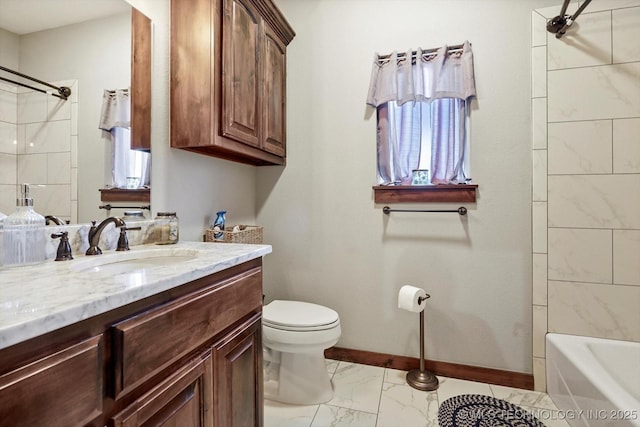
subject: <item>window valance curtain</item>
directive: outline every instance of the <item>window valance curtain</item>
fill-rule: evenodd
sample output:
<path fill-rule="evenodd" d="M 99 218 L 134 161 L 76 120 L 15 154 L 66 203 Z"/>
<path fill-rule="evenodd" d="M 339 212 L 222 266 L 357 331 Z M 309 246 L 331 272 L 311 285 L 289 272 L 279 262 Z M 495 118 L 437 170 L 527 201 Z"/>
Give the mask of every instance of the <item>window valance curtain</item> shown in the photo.
<path fill-rule="evenodd" d="M 410 101 L 426 101 L 443 98 L 457 98 L 465 100 L 476 95 L 474 79 L 473 62 L 473 56 L 470 43 L 465 41 L 460 52 L 450 53 L 448 46 L 443 46 L 434 53 L 417 49 L 414 55 L 410 49 L 405 55 L 395 52 L 384 56 L 376 54 L 374 58 L 370 84 L 367 100 L 367 104 L 377 107 L 390 101 L 395 101 L 400 105 Z"/>
<path fill-rule="evenodd" d="M 103 97 L 99 128 L 108 131 L 116 127 L 125 128 L 130 128 L 130 108 L 129 89 L 118 89 L 116 90 L 104 90 Z"/>

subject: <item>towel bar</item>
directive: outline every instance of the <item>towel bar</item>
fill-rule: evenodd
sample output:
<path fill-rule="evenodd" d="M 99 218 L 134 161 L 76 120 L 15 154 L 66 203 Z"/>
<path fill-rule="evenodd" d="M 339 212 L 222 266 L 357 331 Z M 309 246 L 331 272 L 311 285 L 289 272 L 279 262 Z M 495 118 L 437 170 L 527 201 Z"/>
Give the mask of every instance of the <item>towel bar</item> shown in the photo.
<path fill-rule="evenodd" d="M 383 206 L 383 213 L 388 215 L 392 212 L 415 212 L 438 213 L 457 213 L 462 216 L 467 214 L 467 207 L 460 207 L 454 210 L 410 210 L 396 209 L 392 209 L 388 206 Z"/>

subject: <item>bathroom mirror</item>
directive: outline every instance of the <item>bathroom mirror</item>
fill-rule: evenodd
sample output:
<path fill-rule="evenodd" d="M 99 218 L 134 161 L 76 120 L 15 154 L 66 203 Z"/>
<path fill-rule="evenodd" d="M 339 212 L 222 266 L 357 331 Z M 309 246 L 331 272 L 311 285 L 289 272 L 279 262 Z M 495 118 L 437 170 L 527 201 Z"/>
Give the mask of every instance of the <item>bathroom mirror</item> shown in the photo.
<path fill-rule="evenodd" d="M 142 14 L 124 0 L 0 0 L 0 65 L 57 85 L 71 86 L 72 94 L 67 101 L 0 81 L 0 212 L 8 214 L 15 210 L 16 184 L 23 182 L 34 184 L 31 191 L 36 211 L 43 215 L 54 215 L 63 219 L 81 223 L 103 218 L 106 212 L 98 208 L 101 204 L 99 189 L 109 182 L 111 165 L 110 148 L 98 126 L 104 91 L 131 87 L 132 103 L 132 135 L 140 130 L 148 145 L 149 120 L 143 121 L 145 129 L 135 127 L 135 123 L 142 123 L 135 111 L 143 111 L 143 117 L 150 117 L 150 72 L 136 73 L 136 62 L 132 60 L 139 40 L 132 29 L 132 19 Z M 44 88 L 36 83 L 0 71 L 0 76 Z M 133 83 L 132 78 L 144 84 Z"/>

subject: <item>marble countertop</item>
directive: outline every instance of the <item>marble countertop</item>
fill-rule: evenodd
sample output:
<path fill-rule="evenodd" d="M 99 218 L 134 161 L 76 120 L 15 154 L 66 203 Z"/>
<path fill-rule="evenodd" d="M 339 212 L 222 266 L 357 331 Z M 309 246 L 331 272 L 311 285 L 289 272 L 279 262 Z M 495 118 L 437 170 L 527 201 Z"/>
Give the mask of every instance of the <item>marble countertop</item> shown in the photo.
<path fill-rule="evenodd" d="M 181 242 L 175 245 L 147 245 L 133 246 L 129 252 L 106 251 L 100 256 L 76 256 L 74 260 L 62 262 L 48 261 L 41 265 L 0 268 L 0 349 L 4 348 L 136 301 L 270 253 L 271 246 L 263 245 L 187 242 Z M 141 256 L 148 261 L 147 265 L 110 264 L 111 269 L 94 265 L 133 259 Z M 171 256 L 177 256 L 180 262 L 169 263 Z M 121 271 L 114 267 L 122 266 Z"/>

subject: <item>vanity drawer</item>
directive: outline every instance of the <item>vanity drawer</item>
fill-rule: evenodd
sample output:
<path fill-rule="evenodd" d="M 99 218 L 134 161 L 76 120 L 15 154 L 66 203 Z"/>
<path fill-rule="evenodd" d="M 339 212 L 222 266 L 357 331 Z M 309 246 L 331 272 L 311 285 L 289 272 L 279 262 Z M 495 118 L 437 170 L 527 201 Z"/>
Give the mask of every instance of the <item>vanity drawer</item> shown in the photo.
<path fill-rule="evenodd" d="M 101 335 L 86 340 L 0 376 L 0 426 L 34 426 L 38 425 L 57 426 L 76 426 L 89 424 L 102 414 L 103 406 L 103 341 Z"/>
<path fill-rule="evenodd" d="M 156 373 L 209 341 L 222 331 L 240 320 L 251 312 L 260 312 L 262 303 L 262 268 L 253 268 L 226 280 L 213 283 L 203 290 L 189 294 L 170 303 L 155 308 L 115 325 L 113 329 L 114 387 L 114 399 L 128 392 Z"/>

